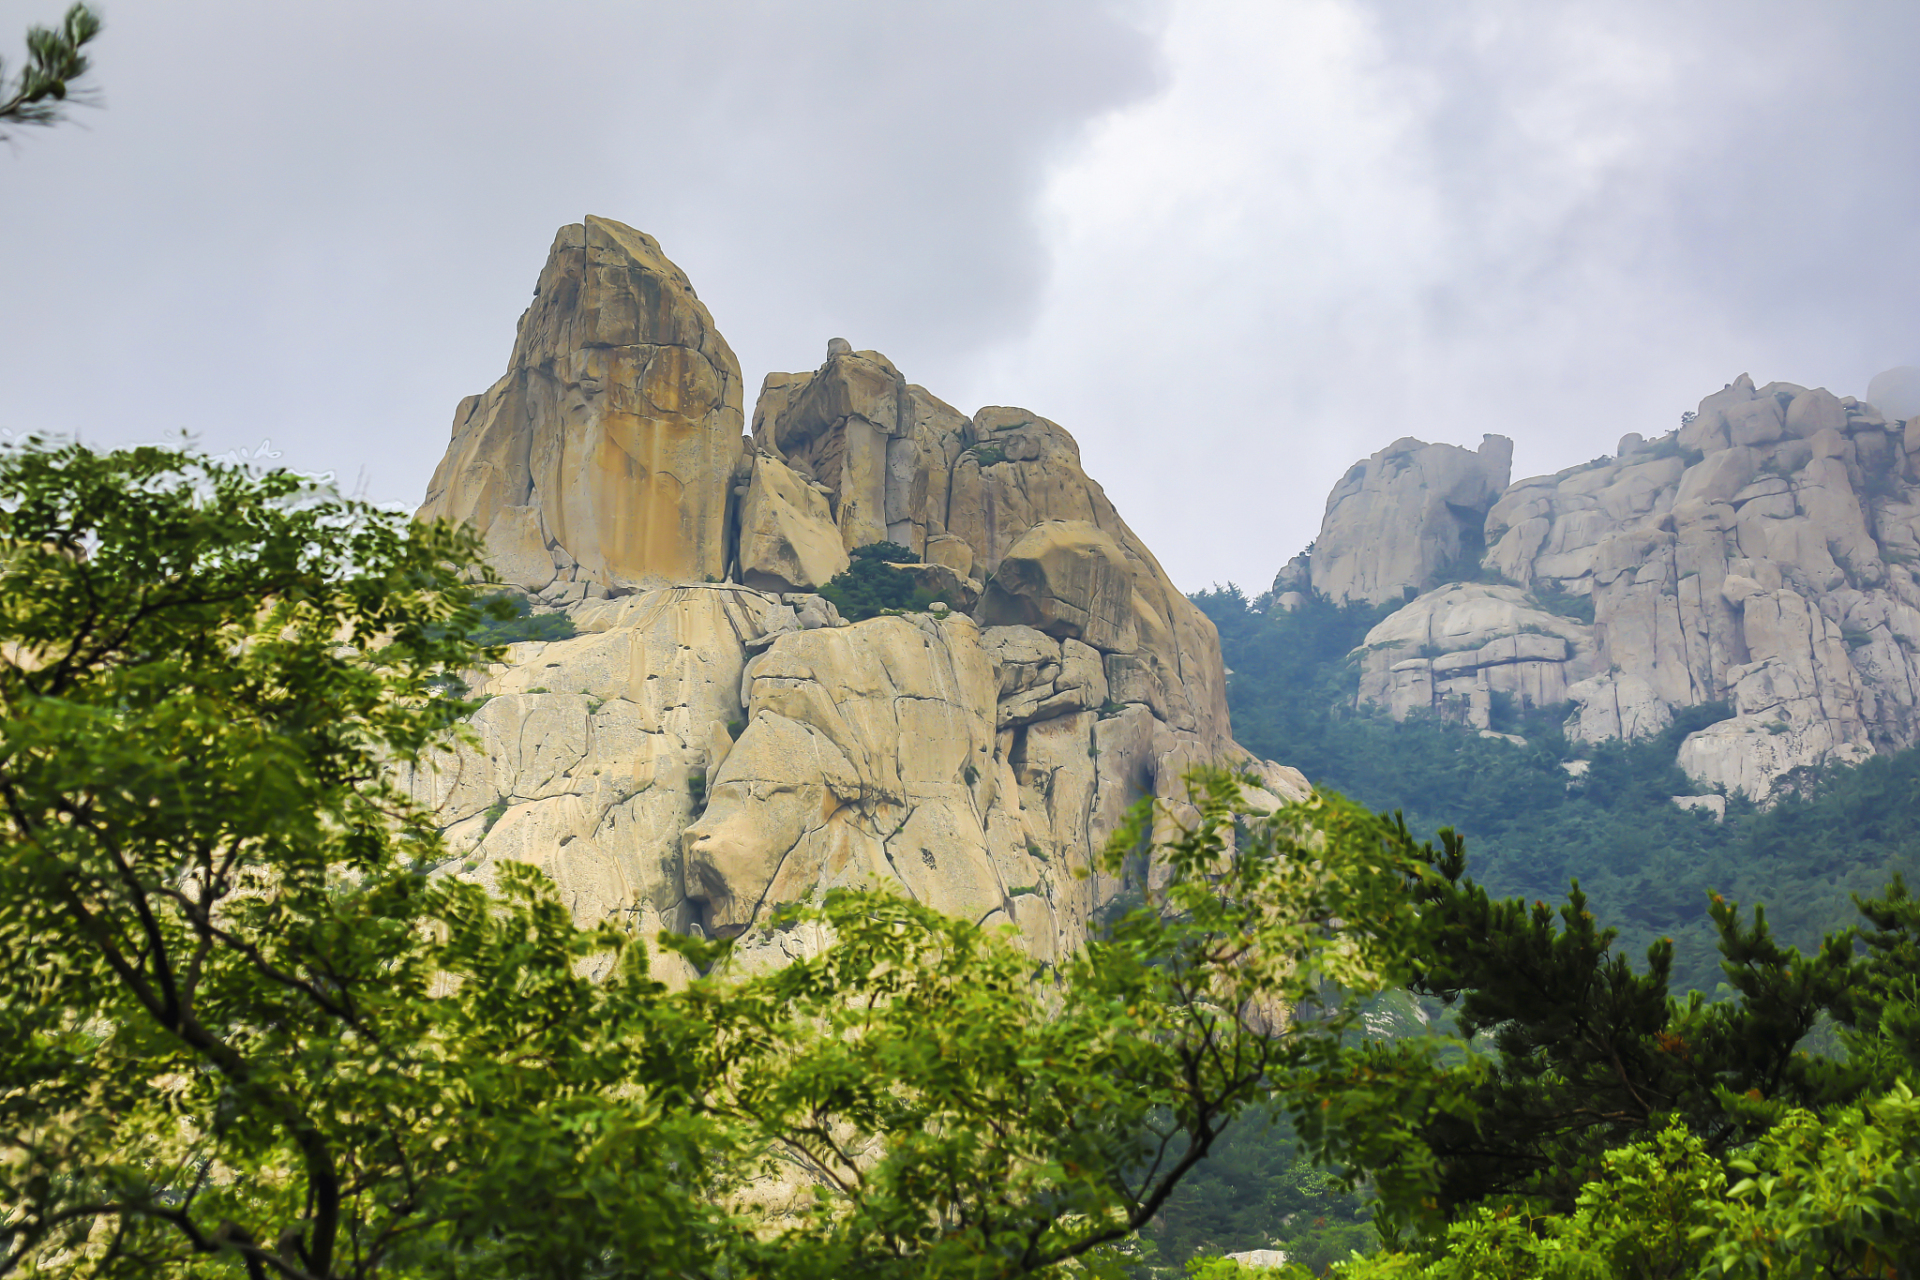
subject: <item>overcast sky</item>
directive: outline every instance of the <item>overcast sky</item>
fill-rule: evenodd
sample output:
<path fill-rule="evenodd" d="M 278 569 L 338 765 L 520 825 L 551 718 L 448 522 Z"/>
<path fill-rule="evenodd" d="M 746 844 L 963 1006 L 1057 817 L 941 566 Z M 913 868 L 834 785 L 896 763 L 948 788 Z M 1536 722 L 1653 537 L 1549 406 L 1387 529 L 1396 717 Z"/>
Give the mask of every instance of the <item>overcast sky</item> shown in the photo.
<path fill-rule="evenodd" d="M 1554 470 L 1610 451 L 1625 431 L 1656 434 L 1741 371 L 1861 395 L 1874 372 L 1920 360 L 1919 4 L 1617 0 L 480 0 L 106 0 L 94 76 L 103 106 L 0 149 L 0 429 L 68 431 L 100 444 L 150 440 L 185 427 L 216 451 L 271 441 L 293 466 L 329 470 L 365 497 L 418 503 L 458 403 L 498 378 L 554 229 L 594 212 L 648 230 L 690 276 L 741 360 L 750 395 L 767 371 L 813 368 L 833 335 L 876 349 L 958 408 L 1022 404 L 1074 432 L 1088 467 L 1187 590 L 1233 579 L 1256 590 L 1316 532 L 1327 491 L 1351 462 L 1403 435 L 1475 445 L 1484 431 L 1515 438 L 1517 476 Z M 16 67 L 25 26 L 57 19 L 65 0 L 0 0 L 0 52 Z"/>

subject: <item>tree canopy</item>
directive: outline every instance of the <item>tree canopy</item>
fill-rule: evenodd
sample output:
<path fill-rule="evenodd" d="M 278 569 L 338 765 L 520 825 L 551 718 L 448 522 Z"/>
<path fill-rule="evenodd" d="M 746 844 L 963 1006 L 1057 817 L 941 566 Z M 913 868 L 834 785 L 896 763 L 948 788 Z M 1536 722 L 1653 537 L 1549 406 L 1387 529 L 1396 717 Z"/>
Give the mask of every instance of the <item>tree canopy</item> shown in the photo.
<path fill-rule="evenodd" d="M 739 972 L 724 943 L 575 924 L 542 875 L 505 867 L 497 894 L 456 878 L 433 819 L 395 782 L 472 709 L 446 677 L 487 658 L 485 612 L 466 583 L 479 549 L 470 534 L 343 499 L 300 478 L 157 447 L 110 453 L 34 441 L 0 452 L 0 1194 L 0 1269 L 101 1276 L 486 1277 L 892 1273 L 1014 1277 L 1072 1263 L 1106 1270 L 1237 1115 L 1269 1099 L 1274 1081 L 1334 1052 L 1356 1013 L 1329 993 L 1379 990 L 1411 975 L 1409 878 L 1425 874 L 1402 828 L 1330 797 L 1261 817 L 1231 775 L 1199 777 L 1188 822 L 1159 846 L 1154 895 L 1057 968 L 1036 966 L 1005 937 L 871 889 L 795 909 L 779 926 L 806 940 L 793 964 L 769 973 Z M 679 950 L 706 976 L 671 990 L 649 974 L 650 946 Z M 1148 806 L 1102 864 L 1123 875 L 1157 819 Z"/>

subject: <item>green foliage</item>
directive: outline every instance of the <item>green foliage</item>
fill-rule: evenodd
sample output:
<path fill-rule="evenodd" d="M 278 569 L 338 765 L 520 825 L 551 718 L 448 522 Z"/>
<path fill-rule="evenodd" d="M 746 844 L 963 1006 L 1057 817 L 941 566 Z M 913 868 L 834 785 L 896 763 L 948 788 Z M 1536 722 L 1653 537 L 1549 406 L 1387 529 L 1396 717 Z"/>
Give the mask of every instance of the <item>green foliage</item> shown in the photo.
<path fill-rule="evenodd" d="M 1647 450 L 1636 458 L 1640 461 L 1653 461 L 1673 457 L 1681 458 L 1685 467 L 1690 468 L 1704 460 L 1704 453 L 1700 450 L 1684 447 L 1680 444 L 1678 432 L 1671 432 L 1649 443 Z M 1682 415 L 1682 426 L 1691 423 L 1696 415 L 1690 413 Z"/>
<path fill-rule="evenodd" d="M 691 1050 L 717 1109 L 835 1194 L 745 1252 L 748 1273 L 1015 1276 L 1077 1260 L 1110 1268 L 1123 1241 L 1161 1212 L 1173 1190 L 1239 1116 L 1267 1099 L 1273 1081 L 1334 1051 L 1356 1015 L 1324 999 L 1331 990 L 1374 992 L 1407 973 L 1408 877 L 1421 874 L 1415 852 L 1394 826 L 1340 801 L 1323 798 L 1267 818 L 1246 812 L 1237 779 L 1201 774 L 1189 798 L 1200 816 L 1157 850 L 1167 881 L 1154 902 L 1118 914 L 1082 953 L 1062 959 L 1056 981 L 1035 977 L 1031 960 L 998 935 L 909 902 L 870 893 L 838 893 L 785 919 L 825 925 L 836 943 L 822 954 L 735 982 L 703 979 L 686 994 L 691 1015 L 714 1036 Z M 1151 799 L 1136 807 L 1100 867 L 1120 876 L 1156 818 Z M 661 937 L 703 968 L 722 958 L 725 946 Z"/>
<path fill-rule="evenodd" d="M 966 451 L 977 460 L 979 466 L 983 469 L 1006 461 L 1007 456 L 1002 446 L 987 444 L 972 446 Z"/>
<path fill-rule="evenodd" d="M 1204 1254 L 1279 1248 L 1292 1260 L 1316 1271 L 1355 1252 L 1365 1252 L 1378 1245 L 1369 1207 L 1361 1196 L 1342 1189 L 1325 1169 L 1315 1167 L 1299 1146 L 1284 1116 L 1262 1111 L 1248 1114 L 1226 1130 L 1210 1155 L 1176 1189 L 1141 1237 L 1152 1244 L 1157 1271 L 1170 1264 L 1203 1275 L 1206 1268 L 1194 1266 Z"/>
<path fill-rule="evenodd" d="M 399 789 L 393 766 L 427 761 L 469 707 L 431 682 L 490 656 L 470 639 L 481 612 L 461 582 L 480 549 L 470 534 L 339 499 L 280 471 L 263 475 L 165 449 L 105 455 L 29 444 L 0 458 L 0 937 L 0 1269 L 105 1277 L 273 1275 L 295 1280 L 504 1280 L 538 1276 L 1023 1276 L 1072 1262 L 1105 1273 L 1238 1115 L 1267 1101 L 1274 1081 L 1333 1052 L 1355 1017 L 1326 993 L 1379 991 L 1411 973 L 1409 879 L 1422 871 L 1403 830 L 1331 798 L 1263 817 L 1246 812 L 1238 779 L 1204 775 L 1191 798 L 1198 820 L 1165 844 L 1153 904 L 1113 914 L 1087 951 L 1041 972 L 1001 934 L 879 893 L 839 893 L 780 922 L 817 924 L 826 948 L 775 972 L 734 971 L 726 944 L 664 934 L 657 942 L 705 975 L 672 991 L 650 978 L 648 950 L 614 924 L 579 930 L 547 878 L 515 860 L 497 863 L 496 891 L 417 869 L 447 861 L 434 822 Z M 768 1174 L 821 1188 L 819 1200 L 772 1226 L 735 1213 Z M 1124 877 L 1157 818 L 1145 801 L 1100 866 Z"/>
<path fill-rule="evenodd" d="M 1557 727 L 1569 708 L 1508 708 L 1497 727 L 1526 737 L 1526 747 L 1481 738 L 1470 729 L 1418 719 L 1399 724 L 1352 708 L 1359 667 L 1347 656 L 1387 610 L 1311 598 L 1296 612 L 1268 611 L 1229 587 L 1193 597 L 1218 626 L 1230 679 L 1227 694 L 1237 738 L 1256 753 L 1300 767 L 1313 780 L 1375 808 L 1400 810 L 1422 837 L 1450 826 L 1471 836 L 1475 878 L 1495 895 L 1555 900 L 1576 875 L 1598 915 L 1620 929 L 1620 946 L 1636 955 L 1663 937 L 1673 939 L 1673 986 L 1713 993 L 1723 981 L 1708 893 L 1768 904 L 1770 926 L 1783 941 L 1806 949 L 1856 919 L 1853 896 L 1875 893 L 1896 871 L 1920 877 L 1920 749 L 1875 758 L 1855 767 L 1828 771 L 1763 812 L 1733 796 L 1724 822 L 1674 807 L 1670 798 L 1698 790 L 1673 763 L 1680 739 L 1731 710 L 1723 706 L 1690 709 L 1665 733 L 1634 743 L 1571 744 Z M 1589 762 L 1586 776 L 1574 781 L 1561 766 L 1578 755 Z"/>
<path fill-rule="evenodd" d="M 89 59 L 81 50 L 102 31 L 101 20 L 82 2 L 70 6 L 59 28 L 30 27 L 26 37 L 28 62 L 8 89 L 5 85 L 5 65 L 0 63 L 0 125 L 49 125 L 61 121 L 66 103 L 90 101 L 87 90 L 76 90 L 72 84 L 89 71 Z"/>
<path fill-rule="evenodd" d="M 1696 1234 L 1713 1231 L 1716 1207 L 1726 1181 L 1718 1162 L 1704 1153 L 1698 1140 L 1678 1126 L 1670 1126 L 1650 1141 L 1607 1154 L 1600 1176 L 1583 1188 L 1572 1211 L 1559 1216 L 1522 1210 L 1480 1208 L 1450 1226 L 1425 1249 L 1385 1254 L 1335 1267 L 1329 1274 L 1348 1280 L 1381 1280 L 1386 1277 L 1426 1280 L 1642 1280 L 1677 1280 L 1698 1275 L 1709 1250 Z"/>
<path fill-rule="evenodd" d="M 460 575 L 480 551 L 471 535 L 341 499 L 286 471 L 261 474 L 163 447 L 109 454 L 33 441 L 0 455 L 0 825 L 9 855 L 0 866 L 0 1186 L 8 1267 L 81 1249 L 85 1273 L 102 1276 L 185 1274 L 197 1258 L 292 1276 L 500 1274 L 625 1245 L 680 1249 L 715 1214 L 672 1189 L 704 1187 L 694 1116 L 660 1113 L 624 1096 L 636 1078 L 671 1092 L 673 1076 L 634 1069 L 661 1042 L 624 1001 L 643 975 L 610 983 L 606 1005 L 576 966 L 626 945 L 612 932 L 575 932 L 544 881 L 504 870 L 505 900 L 414 870 L 445 860 L 436 830 L 393 781 L 392 764 L 418 759 L 455 729 L 468 704 L 435 693 L 432 678 L 486 657 L 467 637 L 480 616 Z M 581 1221 L 594 1199 L 660 1207 L 597 1225 Z M 539 1188 L 587 1192 L 565 1203 Z"/>
<path fill-rule="evenodd" d="M 909 549 L 891 541 L 882 541 L 861 546 L 849 552 L 851 559 L 873 559 L 895 564 L 920 563 L 920 557 Z"/>
<path fill-rule="evenodd" d="M 911 563 L 917 560 L 913 553 L 892 543 L 880 543 L 854 550 L 849 568 L 836 576 L 820 589 L 820 594 L 832 603 L 845 619 L 856 622 L 889 613 L 925 611 L 938 599 L 933 592 L 920 587 L 912 574 L 894 567 L 894 563 Z"/>
<path fill-rule="evenodd" d="M 468 635 L 477 645 L 490 646 L 529 641 L 553 641 L 571 638 L 577 633 L 571 618 L 562 612 L 533 614 L 530 602 L 523 596 L 516 593 L 501 592 L 484 598 L 480 601 L 482 620 Z"/>
<path fill-rule="evenodd" d="M 1713 1158 L 1700 1138 L 1675 1123 L 1648 1140 L 1608 1154 L 1601 1175 L 1583 1188 L 1571 1213 L 1556 1215 L 1480 1208 L 1420 1247 L 1342 1263 L 1326 1273 L 1342 1280 L 1641 1280 L 1711 1277 L 1733 1280 L 1903 1280 L 1920 1249 L 1920 1102 L 1905 1083 L 1895 1083 L 1884 1095 L 1823 1115 L 1803 1109 L 1790 1110 L 1767 1134 L 1726 1163 Z M 1246 1270 L 1225 1265 L 1206 1272 L 1223 1280 L 1243 1280 Z M 1291 1266 L 1281 1273 L 1290 1280 L 1309 1273 Z"/>
<path fill-rule="evenodd" d="M 1858 941 L 1865 955 L 1833 1006 L 1836 1018 L 1845 1029 L 1842 1036 L 1849 1057 L 1884 1087 L 1909 1074 L 1920 1075 L 1920 901 L 1910 893 L 1903 878 L 1897 875 L 1881 895 L 1859 901 L 1865 924 Z"/>
<path fill-rule="evenodd" d="M 1801 1110 L 1785 1118 L 1755 1147 L 1730 1163 L 1739 1180 L 1716 1210 L 1713 1233 L 1704 1241 L 1709 1261 L 1724 1275 L 1759 1280 L 1910 1276 L 1920 1249 L 1920 1103 L 1906 1082 L 1895 1082 L 1884 1095 L 1825 1117 Z"/>
<path fill-rule="evenodd" d="M 1749 924 L 1732 905 L 1716 900 L 1712 910 L 1732 999 L 1669 999 L 1672 944 L 1655 942 L 1639 972 L 1614 947 L 1616 933 L 1600 927 L 1577 885 L 1557 913 L 1544 903 L 1494 899 L 1464 876 L 1463 842 L 1448 831 L 1420 892 L 1419 953 L 1428 958 L 1411 989 L 1454 1006 L 1457 1031 L 1487 1052 L 1469 1063 L 1441 1067 L 1426 1046 L 1402 1041 L 1366 1045 L 1334 1071 L 1312 1081 L 1313 1094 L 1338 1097 L 1337 1107 L 1296 1117 L 1319 1150 L 1373 1176 L 1396 1217 L 1457 1219 L 1468 1208 L 1571 1214 L 1581 1187 L 1602 1174 L 1607 1153 L 1651 1136 L 1670 1122 L 1683 1123 L 1716 1157 L 1765 1131 L 1783 1105 L 1822 1106 L 1847 1100 L 1860 1085 L 1859 1072 L 1797 1051 L 1823 1013 L 1834 1008 L 1855 977 L 1850 935 L 1842 932 L 1809 958 L 1778 946 L 1758 909 Z"/>
<path fill-rule="evenodd" d="M 1561 616 L 1571 618 L 1590 626 L 1594 621 L 1594 605 L 1591 593 L 1571 593 L 1556 589 L 1537 585 L 1530 594 L 1533 601 L 1546 611 Z"/>
<path fill-rule="evenodd" d="M 511 802 L 505 797 L 499 797 L 490 804 L 483 813 L 483 834 L 491 831 L 511 806 Z"/>
<path fill-rule="evenodd" d="M 1750 923 L 1723 901 L 1713 910 L 1733 999 L 1716 1003 L 1667 997 L 1661 946 L 1638 974 L 1616 955 L 1576 889 L 1557 920 L 1543 903 L 1496 902 L 1459 877 L 1465 861 L 1458 838 L 1447 832 L 1432 875 L 1418 884 L 1418 953 L 1428 961 L 1412 988 L 1457 1004 L 1455 1026 L 1477 1052 L 1451 1061 L 1431 1044 L 1405 1039 L 1348 1047 L 1287 1084 L 1295 1120 L 1318 1154 L 1374 1187 L 1399 1251 L 1338 1268 L 1339 1276 L 1891 1276 L 1920 1242 L 1920 1109 L 1909 1088 L 1920 1058 L 1920 905 L 1897 878 L 1882 896 L 1858 904 L 1871 927 L 1859 953 L 1851 929 L 1829 937 L 1812 958 L 1778 946 L 1757 909 Z M 1816 1016 L 1834 1016 L 1849 1054 L 1843 1061 L 1804 1050 Z"/>

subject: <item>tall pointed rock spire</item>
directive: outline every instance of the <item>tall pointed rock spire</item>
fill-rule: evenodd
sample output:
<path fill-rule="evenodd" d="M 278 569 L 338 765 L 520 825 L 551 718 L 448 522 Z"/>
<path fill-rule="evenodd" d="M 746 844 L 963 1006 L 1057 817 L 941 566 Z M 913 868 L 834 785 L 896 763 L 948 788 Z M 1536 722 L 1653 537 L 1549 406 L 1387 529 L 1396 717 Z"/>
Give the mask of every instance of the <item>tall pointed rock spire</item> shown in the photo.
<path fill-rule="evenodd" d="M 419 516 L 467 521 L 484 535 L 498 579 L 561 600 L 601 594 L 604 590 L 719 577 L 726 569 L 726 508 L 744 425 L 740 365 L 687 280 L 652 237 L 609 219 L 592 217 L 560 229 L 518 330 L 508 370 L 487 392 L 460 402 L 447 452 L 435 473 Z"/>

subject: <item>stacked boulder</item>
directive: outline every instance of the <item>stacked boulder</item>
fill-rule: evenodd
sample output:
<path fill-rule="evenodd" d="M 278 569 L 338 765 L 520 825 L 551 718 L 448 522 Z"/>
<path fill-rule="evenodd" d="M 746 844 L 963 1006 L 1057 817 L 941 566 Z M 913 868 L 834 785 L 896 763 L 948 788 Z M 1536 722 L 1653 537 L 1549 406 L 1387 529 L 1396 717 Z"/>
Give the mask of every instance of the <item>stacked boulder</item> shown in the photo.
<path fill-rule="evenodd" d="M 1307 794 L 1297 772 L 1253 758 L 1231 741 L 1217 636 L 1080 467 L 1078 446 L 1063 428 L 1021 408 L 988 408 L 968 417 L 905 379 L 884 356 L 835 340 L 819 370 L 768 376 L 743 438 L 737 364 L 684 279 L 646 236 L 601 218 L 561 230 L 502 382 L 464 405 L 422 515 L 469 520 L 486 536 L 500 582 L 573 621 L 572 639 L 510 645 L 507 661 L 482 674 L 476 737 L 413 777 L 416 795 L 442 813 L 463 873 L 486 881 L 502 858 L 532 861 L 552 875 L 580 920 L 630 917 L 649 938 L 661 928 L 737 938 L 745 961 L 775 963 L 816 945 L 803 931 L 766 929 L 772 910 L 837 885 L 885 883 L 954 915 L 1013 926 L 1024 948 L 1046 962 L 1077 946 L 1120 885 L 1087 869 L 1137 797 L 1178 798 L 1187 768 L 1222 761 L 1253 771 L 1262 804 Z M 902 567 L 945 606 L 848 623 L 818 590 L 873 543 L 893 543 L 920 559 Z M 662 388 L 649 373 L 660 363 L 708 371 Z"/>

